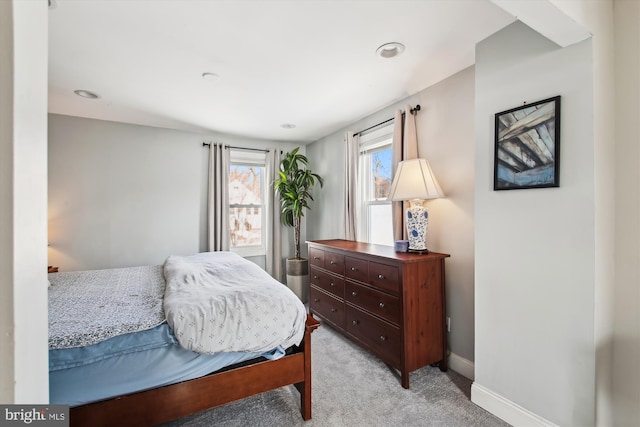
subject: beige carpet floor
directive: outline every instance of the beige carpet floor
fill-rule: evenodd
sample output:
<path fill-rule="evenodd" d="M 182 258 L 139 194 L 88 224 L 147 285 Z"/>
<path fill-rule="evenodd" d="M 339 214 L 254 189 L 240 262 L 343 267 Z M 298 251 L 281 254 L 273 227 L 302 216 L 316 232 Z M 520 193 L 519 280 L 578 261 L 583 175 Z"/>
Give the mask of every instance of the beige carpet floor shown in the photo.
<path fill-rule="evenodd" d="M 410 389 L 402 389 L 398 373 L 326 325 L 322 326 L 312 334 L 312 354 L 313 418 L 305 423 L 299 412 L 299 396 L 294 386 L 288 386 L 171 422 L 165 426 L 201 427 L 218 426 L 230 427 L 259 426 L 279 427 L 288 426 L 325 427 L 403 426 L 484 427 L 503 427 L 508 425 L 471 402 L 469 397 L 471 382 L 453 371 L 443 372 L 434 367 L 425 367 L 410 374 Z"/>

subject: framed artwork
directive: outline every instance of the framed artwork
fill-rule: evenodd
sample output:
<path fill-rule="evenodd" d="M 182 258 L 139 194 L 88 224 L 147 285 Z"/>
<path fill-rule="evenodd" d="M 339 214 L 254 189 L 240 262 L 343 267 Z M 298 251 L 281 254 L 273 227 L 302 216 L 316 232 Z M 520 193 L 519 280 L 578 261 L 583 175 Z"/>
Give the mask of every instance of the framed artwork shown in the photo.
<path fill-rule="evenodd" d="M 555 187 L 559 186 L 560 123 L 560 122 L 560 96 L 551 98 L 528 104 L 495 114 L 494 190 L 500 190 Z"/>

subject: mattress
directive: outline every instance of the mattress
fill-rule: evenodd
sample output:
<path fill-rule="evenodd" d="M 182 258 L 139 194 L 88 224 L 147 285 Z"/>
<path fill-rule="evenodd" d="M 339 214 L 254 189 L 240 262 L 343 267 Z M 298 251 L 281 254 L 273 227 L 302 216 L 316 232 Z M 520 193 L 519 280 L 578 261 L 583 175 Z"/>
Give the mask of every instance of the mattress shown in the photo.
<path fill-rule="evenodd" d="M 234 352 L 222 352 L 210 355 L 193 352 L 180 347 L 168 324 L 164 323 L 151 329 L 117 336 L 90 346 L 49 350 L 49 369 L 50 403 L 75 406 L 171 384 L 200 377 L 234 364 L 260 357 L 275 359 L 282 357 L 285 353 L 281 346 L 271 351 L 260 353 Z"/>

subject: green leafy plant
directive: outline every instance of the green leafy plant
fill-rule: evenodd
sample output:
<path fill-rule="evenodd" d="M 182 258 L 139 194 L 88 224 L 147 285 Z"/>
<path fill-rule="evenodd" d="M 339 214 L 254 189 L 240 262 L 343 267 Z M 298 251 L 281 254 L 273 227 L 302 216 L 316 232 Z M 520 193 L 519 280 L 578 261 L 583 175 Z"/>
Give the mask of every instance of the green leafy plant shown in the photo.
<path fill-rule="evenodd" d="M 294 228 L 295 259 L 301 259 L 300 252 L 300 229 L 302 217 L 304 216 L 304 209 L 309 209 L 309 200 L 314 200 L 310 191 L 317 182 L 322 188 L 324 180 L 317 174 L 307 168 L 308 160 L 306 156 L 299 153 L 299 146 L 286 154 L 280 164 L 279 177 L 274 181 L 273 185 L 279 195 L 281 206 L 281 220 L 282 224 Z"/>

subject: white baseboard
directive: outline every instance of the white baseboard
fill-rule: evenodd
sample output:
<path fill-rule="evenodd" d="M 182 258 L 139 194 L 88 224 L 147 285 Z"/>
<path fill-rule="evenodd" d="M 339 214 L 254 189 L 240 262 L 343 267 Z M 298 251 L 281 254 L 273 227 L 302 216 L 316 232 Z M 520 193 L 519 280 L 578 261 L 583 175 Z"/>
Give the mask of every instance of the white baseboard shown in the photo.
<path fill-rule="evenodd" d="M 484 387 L 474 382 L 471 388 L 471 401 L 501 419 L 514 426 L 525 427 L 558 427 L 557 425 L 537 415 Z"/>
<path fill-rule="evenodd" d="M 474 362 L 464 358 L 452 352 L 448 358 L 448 364 L 449 368 L 453 370 L 467 378 L 473 381 L 474 379 L 474 373 L 475 371 Z"/>

